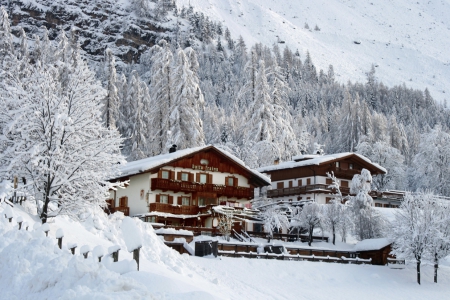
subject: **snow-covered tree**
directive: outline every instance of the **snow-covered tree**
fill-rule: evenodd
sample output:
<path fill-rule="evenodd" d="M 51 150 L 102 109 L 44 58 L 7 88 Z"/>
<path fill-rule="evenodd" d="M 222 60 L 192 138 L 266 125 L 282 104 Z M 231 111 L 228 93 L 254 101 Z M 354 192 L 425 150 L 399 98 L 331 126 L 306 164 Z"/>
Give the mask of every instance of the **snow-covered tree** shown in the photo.
<path fill-rule="evenodd" d="M 270 205 L 261 212 L 259 216 L 263 221 L 264 226 L 264 230 L 268 235 L 268 243 L 273 236 L 274 231 L 278 231 L 287 230 L 290 226 L 288 218 L 285 211 L 280 208 L 279 206 L 275 205 Z"/>
<path fill-rule="evenodd" d="M 363 140 L 356 146 L 357 152 L 369 158 L 373 162 L 387 169 L 387 174 L 379 174 L 373 178 L 373 185 L 376 190 L 383 190 L 394 189 L 405 190 L 406 168 L 404 164 L 404 157 L 399 150 L 390 146 L 386 141 L 378 141 L 373 144 Z"/>
<path fill-rule="evenodd" d="M 362 240 L 379 237 L 381 236 L 384 224 L 383 219 L 379 213 L 372 207 L 373 200 L 369 193 L 371 189 L 372 177 L 370 173 L 367 169 L 362 169 L 361 174 L 355 174 L 352 180 L 349 193 L 357 195 L 349 197 L 349 204 L 354 215 L 355 233 L 358 239 Z"/>
<path fill-rule="evenodd" d="M 334 176 L 334 172 L 326 175 L 333 181 L 328 187 L 335 191 L 335 193 L 333 198 L 330 203 L 324 206 L 322 214 L 323 216 L 323 224 L 326 229 L 332 234 L 333 238 L 332 242 L 335 244 L 335 239 L 336 233 L 342 225 L 342 219 L 344 212 L 344 206 L 342 203 L 343 199 L 342 194 L 340 190 L 340 183 L 338 179 Z"/>
<path fill-rule="evenodd" d="M 192 70 L 188 59 L 183 49 L 177 50 L 177 57 L 171 79 L 173 86 L 172 94 L 173 102 L 169 119 L 170 136 L 168 145 L 176 144 L 179 149 L 201 146 L 204 145 L 203 123 L 200 117 L 200 110 L 204 103 L 203 96 L 198 83 L 197 75 Z"/>
<path fill-rule="evenodd" d="M 315 202 L 311 202 L 313 203 L 308 203 L 304 205 L 302 210 L 298 212 L 296 216 L 292 218 L 297 221 L 302 227 L 307 229 L 309 237 L 308 245 L 311 246 L 313 238 L 313 232 L 315 227 L 321 226 L 322 219 L 322 215 L 321 206 Z"/>
<path fill-rule="evenodd" d="M 233 213 L 230 211 L 225 211 L 221 213 L 220 212 L 219 217 L 218 225 L 217 227 L 223 238 L 227 241 L 231 240 L 230 239 L 232 229 L 233 221 Z"/>
<path fill-rule="evenodd" d="M 428 189 L 432 190 L 436 193 L 441 195 L 450 196 L 450 177 L 448 176 L 450 173 L 450 134 L 444 131 L 441 125 L 437 124 L 430 132 L 424 133 L 420 136 L 421 141 L 418 148 L 418 152 L 413 159 L 412 185 L 415 190 L 424 189 Z"/>
<path fill-rule="evenodd" d="M 436 224 L 438 219 L 435 215 L 437 207 L 432 193 L 419 192 L 415 194 L 410 193 L 406 193 L 398 211 L 395 213 L 395 220 L 392 225 L 390 233 L 394 243 L 392 252 L 399 258 L 416 260 L 417 274 L 417 281 L 420 285 L 421 275 L 420 270 L 422 259 L 424 259 L 431 244 L 436 235 L 436 231 L 438 224 Z"/>
<path fill-rule="evenodd" d="M 446 200 L 440 200 L 435 198 L 434 202 L 427 204 L 433 206 L 425 208 L 428 209 L 433 210 L 433 224 L 436 224 L 431 229 L 430 241 L 427 246 L 427 256 L 430 260 L 434 262 L 434 282 L 437 283 L 438 271 L 439 264 L 440 260 L 446 257 L 450 254 L 450 208 Z"/>
<path fill-rule="evenodd" d="M 107 128 L 113 127 L 117 128 L 118 121 L 120 117 L 120 103 L 118 94 L 118 90 L 116 86 L 117 82 L 117 77 L 115 65 L 115 59 L 110 49 L 106 49 L 105 54 L 105 76 L 107 95 L 104 100 L 104 108 L 103 119 Z"/>
<path fill-rule="evenodd" d="M 119 164 L 124 161 L 119 150 L 121 140 L 117 131 L 103 127 L 101 123 L 101 101 L 105 96 L 105 91 L 97 82 L 85 62 L 81 61 L 76 68 L 71 69 L 67 74 L 63 89 L 62 82 L 58 80 L 60 71 L 49 65 L 41 65 L 30 66 L 30 75 L 20 79 L 13 76 L 3 76 L 0 81 L 0 94 L 7 96 L 0 97 L 1 107 L 11 107 L 11 110 L 0 110 L 0 122 L 3 129 L 1 138 L 7 146 L 0 155 L 0 178 L 10 179 L 14 176 L 27 179 L 25 189 L 36 199 L 39 216 L 44 224 L 50 218 L 62 213 L 78 219 L 93 206 L 104 206 L 110 189 L 116 186 L 107 180 L 117 175 Z M 15 106 L 9 106 L 12 101 Z"/>

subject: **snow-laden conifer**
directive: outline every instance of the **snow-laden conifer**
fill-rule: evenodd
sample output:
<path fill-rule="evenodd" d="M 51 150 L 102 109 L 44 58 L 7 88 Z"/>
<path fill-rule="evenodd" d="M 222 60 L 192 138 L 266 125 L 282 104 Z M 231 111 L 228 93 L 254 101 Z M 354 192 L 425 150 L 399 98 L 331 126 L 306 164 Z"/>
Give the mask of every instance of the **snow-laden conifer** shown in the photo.
<path fill-rule="evenodd" d="M 197 75 L 191 69 L 188 58 L 182 49 L 178 49 L 172 76 L 173 91 L 172 89 L 173 101 L 169 118 L 170 134 L 169 143 L 166 145 L 176 144 L 180 150 L 182 149 L 204 145 L 204 139 L 203 126 L 199 110 L 203 105 L 203 96 L 199 87 Z"/>

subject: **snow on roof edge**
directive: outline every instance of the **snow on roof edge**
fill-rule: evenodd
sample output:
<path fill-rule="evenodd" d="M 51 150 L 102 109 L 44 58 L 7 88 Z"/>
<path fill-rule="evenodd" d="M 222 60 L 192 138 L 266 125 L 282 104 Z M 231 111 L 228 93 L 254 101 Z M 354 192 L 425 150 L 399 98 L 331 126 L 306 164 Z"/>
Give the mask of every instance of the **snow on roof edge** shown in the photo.
<path fill-rule="evenodd" d="M 281 163 L 277 165 L 272 165 L 258 168 L 257 171 L 262 172 L 266 172 L 278 170 L 287 169 L 298 167 L 314 165 L 319 165 L 328 161 L 334 160 L 346 157 L 351 155 L 355 155 L 361 159 L 374 166 L 382 171 L 387 173 L 387 170 L 383 167 L 376 163 L 374 163 L 366 157 L 360 154 L 352 152 L 342 152 L 344 153 L 330 154 L 324 155 L 300 161 L 289 161 Z"/>

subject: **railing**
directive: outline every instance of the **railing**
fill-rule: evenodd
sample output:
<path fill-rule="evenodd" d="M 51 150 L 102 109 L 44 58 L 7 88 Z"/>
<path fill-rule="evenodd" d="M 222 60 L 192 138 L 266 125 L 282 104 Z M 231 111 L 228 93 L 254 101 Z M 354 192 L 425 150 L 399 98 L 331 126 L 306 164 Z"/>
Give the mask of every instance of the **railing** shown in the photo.
<path fill-rule="evenodd" d="M 221 185 L 213 184 L 204 184 L 192 182 L 179 181 L 167 179 L 157 178 L 152 178 L 151 181 L 151 187 L 152 191 L 157 189 L 165 191 L 169 190 L 176 192 L 194 192 L 216 193 L 218 197 L 222 196 L 231 197 L 235 197 L 239 199 L 243 198 L 247 198 L 249 199 L 253 198 L 253 191 L 251 188 L 241 187 L 237 187 Z"/>
<path fill-rule="evenodd" d="M 170 204 L 162 203 L 151 203 L 150 206 L 149 210 L 151 211 L 155 211 L 174 214 L 183 215 L 196 215 L 200 212 L 200 208 L 197 206 L 175 206 Z"/>
<path fill-rule="evenodd" d="M 129 207 L 114 207 L 109 209 L 111 213 L 113 213 L 119 211 L 123 213 L 124 213 L 125 216 L 129 216 Z"/>
<path fill-rule="evenodd" d="M 329 189 L 329 184 L 313 184 L 315 185 L 310 185 L 295 187 L 279 189 L 275 189 L 269 190 L 267 192 L 268 197 L 274 197 L 287 196 L 304 194 L 317 192 L 319 191 L 323 191 L 331 193 L 335 192 L 335 190 L 330 188 Z M 350 193 L 350 189 L 347 187 L 340 187 L 341 193 L 345 195 Z"/>

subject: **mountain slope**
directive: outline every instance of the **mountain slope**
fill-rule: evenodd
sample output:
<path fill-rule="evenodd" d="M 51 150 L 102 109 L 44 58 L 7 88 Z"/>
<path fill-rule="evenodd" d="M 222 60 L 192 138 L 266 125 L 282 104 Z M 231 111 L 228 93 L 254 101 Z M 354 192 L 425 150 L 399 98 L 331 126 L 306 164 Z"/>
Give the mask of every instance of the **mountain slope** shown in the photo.
<path fill-rule="evenodd" d="M 178 7 L 192 5 L 194 10 L 203 12 L 213 20 L 222 21 L 230 30 L 235 39 L 241 34 L 249 45 L 259 42 L 270 46 L 280 38 L 293 50 L 298 48 L 304 58 L 308 49 L 317 67 L 326 71 L 329 65 L 333 65 L 339 81 L 345 84 L 347 80 L 365 82 L 365 73 L 370 70 L 371 64 L 377 66 L 376 72 L 377 78 L 390 87 L 404 83 L 409 87 L 423 90 L 427 87 L 435 99 L 442 101 L 449 98 L 450 88 L 450 59 L 446 53 L 450 43 L 450 1 L 411 2 L 406 0 L 382 0 L 378 1 L 336 0 L 299 1 L 281 0 L 177 0 Z M 321 31 L 313 30 L 316 24 Z M 309 26 L 309 30 L 304 28 L 306 22 Z"/>

